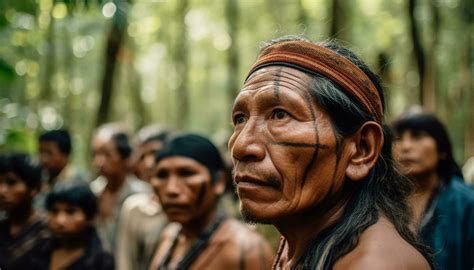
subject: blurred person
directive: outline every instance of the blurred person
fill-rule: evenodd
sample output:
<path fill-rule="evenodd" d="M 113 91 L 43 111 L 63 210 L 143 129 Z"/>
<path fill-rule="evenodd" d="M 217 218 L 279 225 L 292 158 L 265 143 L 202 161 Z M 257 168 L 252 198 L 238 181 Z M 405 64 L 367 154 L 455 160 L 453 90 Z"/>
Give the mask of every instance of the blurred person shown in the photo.
<path fill-rule="evenodd" d="M 474 190 L 464 184 L 461 171 L 454 158 L 448 135 L 442 123 L 432 114 L 424 112 L 413 112 L 409 111 L 394 121 L 393 126 L 397 138 L 393 146 L 394 157 L 398 160 L 401 172 L 413 182 L 415 190 L 409 201 L 414 217 L 412 225 L 412 229 L 418 232 L 426 244 L 432 248 L 436 269 L 457 270 L 474 268 Z"/>
<path fill-rule="evenodd" d="M 147 183 L 137 179 L 134 175 L 130 174 L 130 166 L 129 162 L 132 151 L 128 135 L 123 127 L 115 123 L 110 123 L 99 127 L 94 136 L 93 141 L 93 164 L 100 175 L 93 181 L 90 184 L 91 189 L 99 199 L 99 212 L 97 222 L 97 230 L 105 249 L 113 253 L 116 249 L 117 229 L 121 208 L 126 198 L 133 194 L 143 192 L 149 192 L 151 189 Z"/>
<path fill-rule="evenodd" d="M 151 181 L 153 187 L 158 196 L 164 211 L 171 222 L 164 230 L 152 263 L 148 269 L 267 269 L 271 267 L 273 256 L 270 246 L 262 237 L 238 221 L 227 217 L 216 209 L 219 199 L 225 189 L 225 182 L 224 163 L 217 148 L 206 138 L 192 134 L 182 134 L 168 140 L 156 156 L 156 163 Z"/>
<path fill-rule="evenodd" d="M 135 270 L 148 269 L 159 238 L 162 230 L 167 223 L 167 219 L 154 192 L 142 193 L 134 194 L 127 198 L 123 204 L 120 216 L 118 230 L 117 249 L 115 255 L 117 270 Z M 135 150 L 135 174 L 140 177 L 144 182 L 149 182 L 154 164 L 155 154 L 161 147 L 163 143 L 170 134 L 170 130 L 155 125 L 144 128 L 138 132 L 138 144 Z"/>
<path fill-rule="evenodd" d="M 474 156 L 472 157 L 471 157 L 467 160 L 462 168 L 464 179 L 467 184 L 474 185 Z"/>
<path fill-rule="evenodd" d="M 40 167 L 32 163 L 28 155 L 21 153 L 13 153 L 9 154 L 0 154 L 0 215 L 3 210 L 5 215 L 0 218 L 0 269 L 4 270 L 15 269 L 22 269 L 22 261 L 30 256 L 34 248 L 42 243 L 49 235 L 45 222 L 41 218 L 32 205 L 33 198 L 39 192 L 41 180 L 41 171 Z"/>
<path fill-rule="evenodd" d="M 48 213 L 48 226 L 53 236 L 44 242 L 25 263 L 25 269 L 38 270 L 81 270 L 85 269 L 104 270 L 114 270 L 114 259 L 110 254 L 104 251 L 94 226 L 94 222 L 98 209 L 96 197 L 87 185 L 79 185 L 71 183 L 54 190 L 47 195 L 46 202 L 46 206 Z"/>
<path fill-rule="evenodd" d="M 72 146 L 71 137 L 69 131 L 65 129 L 47 131 L 41 134 L 38 139 L 39 143 L 39 159 L 42 170 L 42 183 L 40 193 L 35 198 L 34 206 L 38 209 L 44 210 L 44 200 L 48 192 L 56 186 L 62 184 L 71 182 L 80 183 L 86 183 L 88 180 L 88 175 L 74 167 L 69 163 L 71 162 L 70 158 L 72 151 Z"/>
<path fill-rule="evenodd" d="M 409 229 L 409 210 L 405 202 L 411 191 L 409 181 L 397 173 L 391 157 L 391 135 L 384 121 L 384 101 L 383 90 L 377 77 L 354 53 L 332 41 L 315 43 L 301 37 L 287 36 L 267 42 L 249 72 L 246 80 L 233 105 L 232 116 L 234 131 L 229 141 L 229 147 L 234 165 L 234 178 L 243 216 L 248 221 L 274 225 L 283 236 L 274 264 L 275 269 L 430 269 L 429 256 L 424 248 Z"/>

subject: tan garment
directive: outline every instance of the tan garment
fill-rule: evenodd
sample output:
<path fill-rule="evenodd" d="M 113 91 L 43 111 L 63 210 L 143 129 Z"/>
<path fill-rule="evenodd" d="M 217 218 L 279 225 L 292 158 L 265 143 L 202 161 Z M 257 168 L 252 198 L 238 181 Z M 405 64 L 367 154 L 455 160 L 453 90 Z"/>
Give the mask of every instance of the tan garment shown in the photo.
<path fill-rule="evenodd" d="M 138 179 L 131 175 L 128 175 L 118 194 L 117 203 L 113 206 L 112 213 L 107 219 L 98 218 L 97 221 L 96 228 L 103 245 L 104 250 L 112 253 L 115 252 L 117 235 L 117 226 L 119 223 L 119 217 L 122 206 L 125 200 L 132 194 L 151 191 L 151 187 L 146 183 Z M 99 199 L 107 184 L 107 179 L 101 175 L 97 179 L 90 183 L 90 187 L 94 194 L 95 194 Z"/>
<path fill-rule="evenodd" d="M 191 270 L 197 270 L 206 269 L 210 270 L 231 269 L 270 269 L 273 261 L 273 252 L 266 240 L 256 233 L 240 222 L 230 218 L 225 221 L 220 226 L 214 234 L 209 240 L 208 244 L 189 268 Z M 172 223 L 166 227 L 152 263 L 149 269 L 156 270 L 158 266 L 171 247 L 173 242 L 180 230 L 180 225 L 176 223 Z M 174 268 L 170 265 L 169 270 Z"/>
<path fill-rule="evenodd" d="M 127 198 L 123 204 L 120 216 L 117 239 L 117 247 L 115 257 L 117 270 L 144 270 L 148 269 L 162 231 L 167 223 L 167 218 L 160 205 L 153 193 L 138 193 Z"/>

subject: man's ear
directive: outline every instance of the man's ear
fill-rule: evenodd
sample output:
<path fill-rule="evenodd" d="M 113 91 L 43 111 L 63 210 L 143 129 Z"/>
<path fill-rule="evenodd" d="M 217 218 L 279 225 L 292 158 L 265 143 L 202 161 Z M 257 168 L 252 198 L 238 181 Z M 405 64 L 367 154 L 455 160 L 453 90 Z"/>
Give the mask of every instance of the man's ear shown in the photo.
<path fill-rule="evenodd" d="M 222 170 L 218 172 L 218 176 L 213 186 L 214 193 L 219 196 L 223 194 L 225 190 L 226 186 L 226 181 L 225 172 Z"/>
<path fill-rule="evenodd" d="M 350 143 L 354 145 L 354 151 L 351 156 L 346 169 L 346 176 L 353 181 L 359 181 L 365 179 L 376 162 L 383 146 L 384 140 L 382 127 L 376 122 L 371 121 L 363 124 L 349 139 Z"/>

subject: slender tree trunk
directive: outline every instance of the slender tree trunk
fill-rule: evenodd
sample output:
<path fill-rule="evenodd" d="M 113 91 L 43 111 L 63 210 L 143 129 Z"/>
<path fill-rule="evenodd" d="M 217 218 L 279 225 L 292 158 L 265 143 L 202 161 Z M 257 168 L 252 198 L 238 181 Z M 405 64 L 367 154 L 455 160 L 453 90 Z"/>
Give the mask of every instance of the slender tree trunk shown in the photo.
<path fill-rule="evenodd" d="M 345 25 L 345 21 L 347 18 L 348 13 L 344 5 L 345 0 L 332 0 L 332 3 L 330 12 L 331 16 L 331 20 L 329 32 L 329 37 L 334 38 L 341 39 L 345 38 L 343 34 Z"/>
<path fill-rule="evenodd" d="M 416 21 L 415 14 L 414 15 L 416 4 L 416 0 L 409 0 L 408 5 L 408 10 L 410 26 L 410 31 L 412 39 L 413 48 L 416 61 L 418 74 L 419 78 L 419 100 L 421 105 L 425 105 L 424 94 L 425 70 L 426 63 L 425 57 L 425 53 L 422 46 L 421 38 L 419 34 L 418 26 Z"/>
<path fill-rule="evenodd" d="M 51 14 L 52 10 L 50 13 L 50 22 L 47 30 L 46 37 L 46 52 L 44 58 L 43 56 L 44 62 L 44 67 L 43 80 L 41 85 L 40 96 L 40 100 L 45 101 L 50 100 L 52 96 L 52 86 L 51 82 L 54 74 L 56 57 L 55 52 L 55 44 L 54 40 L 55 30 L 55 21 Z"/>
<path fill-rule="evenodd" d="M 240 83 L 239 82 L 239 64 L 238 41 L 238 32 L 239 10 L 238 4 L 237 0 L 227 0 L 226 4 L 226 14 L 228 26 L 228 32 L 231 40 L 231 44 L 227 52 L 228 83 L 227 84 L 228 90 L 227 90 L 229 101 L 229 108 L 231 108 L 231 104 L 233 104 L 234 100 L 238 93 Z"/>
<path fill-rule="evenodd" d="M 108 116 L 110 109 L 110 105 L 114 90 L 114 74 L 117 64 L 117 55 L 121 47 L 125 32 L 125 27 L 127 18 L 125 10 L 121 10 L 119 5 L 112 21 L 112 25 L 107 38 L 105 56 L 105 64 L 101 87 L 101 95 L 96 122 L 96 127 L 108 121 Z"/>
<path fill-rule="evenodd" d="M 187 126 L 189 117 L 189 107 L 188 80 L 188 52 L 187 35 L 187 31 L 184 19 L 188 8 L 188 0 L 179 0 L 177 13 L 176 17 L 180 19 L 179 20 L 177 31 L 178 35 L 175 53 L 175 62 L 177 73 L 179 79 L 177 87 L 177 125 L 179 128 L 183 128 Z"/>
<path fill-rule="evenodd" d="M 298 6 L 298 20 L 299 24 L 301 24 L 305 28 L 309 26 L 309 20 L 308 15 L 305 8 L 304 9 L 303 0 L 300 0 L 297 2 Z"/>

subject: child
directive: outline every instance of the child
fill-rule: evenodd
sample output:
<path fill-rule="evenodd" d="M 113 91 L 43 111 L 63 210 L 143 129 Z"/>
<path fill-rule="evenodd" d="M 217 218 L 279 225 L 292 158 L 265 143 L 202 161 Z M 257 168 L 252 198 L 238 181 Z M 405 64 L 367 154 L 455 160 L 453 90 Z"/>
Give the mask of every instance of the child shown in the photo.
<path fill-rule="evenodd" d="M 36 252 L 30 269 L 65 269 L 69 270 L 82 269 L 88 269 L 103 270 L 114 269 L 114 264 L 113 257 L 108 253 L 103 250 L 94 226 L 94 222 L 97 212 L 97 199 L 88 186 L 84 185 L 74 185 L 72 186 L 65 186 L 59 189 L 53 191 L 46 197 L 46 206 L 48 213 L 48 226 L 53 236 Z"/>
<path fill-rule="evenodd" d="M 39 246 L 49 234 L 45 223 L 35 211 L 32 205 L 33 199 L 38 192 L 40 188 L 41 171 L 40 167 L 32 163 L 28 155 L 21 153 L 12 153 L 8 154 L 0 154 L 0 269 L 4 270 L 15 269 L 25 269 L 19 264 L 23 264 L 26 258 L 29 258 L 35 247 Z"/>

